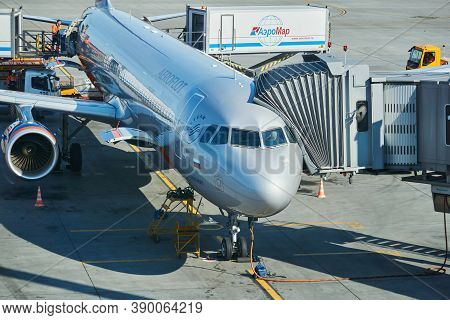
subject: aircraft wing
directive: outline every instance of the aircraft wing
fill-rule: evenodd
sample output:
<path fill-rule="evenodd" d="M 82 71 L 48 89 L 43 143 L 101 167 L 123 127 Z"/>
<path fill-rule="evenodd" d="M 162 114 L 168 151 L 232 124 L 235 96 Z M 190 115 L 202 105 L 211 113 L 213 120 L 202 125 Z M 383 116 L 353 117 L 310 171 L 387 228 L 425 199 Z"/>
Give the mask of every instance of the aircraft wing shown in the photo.
<path fill-rule="evenodd" d="M 57 22 L 58 18 L 51 18 L 39 16 L 23 15 L 23 19 L 34 21 L 47 23 L 51 23 L 53 24 Z M 61 20 L 61 25 L 69 26 L 71 25 L 73 21 L 71 20 L 58 19 Z"/>
<path fill-rule="evenodd" d="M 65 112 L 77 116 L 108 123 L 114 122 L 117 118 L 117 108 L 109 103 L 97 101 L 66 98 L 19 92 L 7 90 L 0 90 L 0 103 L 18 105 L 32 105 L 36 108 L 60 112 Z"/>
<path fill-rule="evenodd" d="M 155 16 L 144 16 L 144 20 L 150 23 L 155 22 L 173 19 L 186 16 L 186 13 L 184 12 L 182 13 L 176 13 L 163 15 Z"/>

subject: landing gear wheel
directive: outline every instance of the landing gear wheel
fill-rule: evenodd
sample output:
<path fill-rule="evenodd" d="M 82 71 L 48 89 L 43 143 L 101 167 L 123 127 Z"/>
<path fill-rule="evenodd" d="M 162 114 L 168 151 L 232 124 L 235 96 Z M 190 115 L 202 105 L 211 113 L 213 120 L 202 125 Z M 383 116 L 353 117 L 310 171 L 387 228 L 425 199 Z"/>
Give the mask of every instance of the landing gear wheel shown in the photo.
<path fill-rule="evenodd" d="M 247 242 L 245 237 L 239 237 L 238 240 L 237 245 L 238 253 L 238 257 L 244 258 L 248 256 L 249 253 L 248 250 Z"/>
<path fill-rule="evenodd" d="M 81 171 L 82 167 L 82 153 L 80 144 L 76 143 L 72 143 L 70 146 L 69 154 L 69 158 L 70 170 L 77 173 Z"/>
<path fill-rule="evenodd" d="M 232 259 L 233 251 L 233 246 L 232 241 L 230 237 L 224 237 L 222 241 L 220 252 L 224 260 L 228 261 Z"/>

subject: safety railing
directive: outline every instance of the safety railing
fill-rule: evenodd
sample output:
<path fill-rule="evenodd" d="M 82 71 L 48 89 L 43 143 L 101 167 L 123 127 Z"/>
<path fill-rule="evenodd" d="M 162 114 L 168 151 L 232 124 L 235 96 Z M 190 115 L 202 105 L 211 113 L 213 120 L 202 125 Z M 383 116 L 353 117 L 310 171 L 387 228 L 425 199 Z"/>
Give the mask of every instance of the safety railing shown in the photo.
<path fill-rule="evenodd" d="M 194 32 L 188 33 L 185 28 L 167 28 L 162 30 L 166 32 L 166 33 L 179 40 L 189 45 L 202 51 L 206 50 L 205 49 L 205 44 L 206 34 L 203 32 Z"/>
<path fill-rule="evenodd" d="M 52 33 L 39 30 L 25 30 L 22 34 L 17 36 L 17 40 L 18 46 L 17 51 L 20 56 L 24 56 L 28 55 L 39 56 L 45 55 L 49 56 L 53 56 L 57 54 L 55 49 L 52 44 Z"/>

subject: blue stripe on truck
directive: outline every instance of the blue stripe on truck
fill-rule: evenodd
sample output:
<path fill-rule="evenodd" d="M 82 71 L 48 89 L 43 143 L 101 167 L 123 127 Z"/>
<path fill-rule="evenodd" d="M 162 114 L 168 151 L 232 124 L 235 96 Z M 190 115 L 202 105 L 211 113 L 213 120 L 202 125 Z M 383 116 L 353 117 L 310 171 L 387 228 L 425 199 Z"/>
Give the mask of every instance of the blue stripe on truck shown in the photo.
<path fill-rule="evenodd" d="M 11 51 L 11 47 L 0 47 L 0 51 Z"/>
<path fill-rule="evenodd" d="M 298 41 L 296 42 L 282 42 L 277 46 L 291 46 L 310 45 L 324 45 L 326 41 Z M 238 48 L 242 47 L 260 47 L 264 46 L 260 43 L 237 43 L 233 46 Z M 210 43 L 209 48 L 213 49 L 216 48 L 220 48 L 220 44 L 211 44 Z M 230 48 L 234 45 L 230 44 L 222 44 L 222 48 Z"/>

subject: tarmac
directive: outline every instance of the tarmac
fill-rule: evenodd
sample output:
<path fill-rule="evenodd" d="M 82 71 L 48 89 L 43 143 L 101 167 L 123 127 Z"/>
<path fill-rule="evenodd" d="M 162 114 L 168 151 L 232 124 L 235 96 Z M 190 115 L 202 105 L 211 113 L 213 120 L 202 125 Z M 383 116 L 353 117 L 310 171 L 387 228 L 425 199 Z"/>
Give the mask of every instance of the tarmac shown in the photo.
<path fill-rule="evenodd" d="M 280 280 L 295 279 L 299 282 L 258 282 L 248 275 L 249 262 L 221 261 L 216 253 L 225 230 L 202 230 L 200 235 L 202 252 L 200 259 L 190 254 L 176 257 L 172 235 L 162 235 L 160 244 L 152 241 L 146 233 L 155 211 L 163 204 L 168 189 L 167 179 L 177 187 L 187 186 L 185 180 L 173 169 L 156 170 L 145 166 L 134 150 L 127 145 L 105 145 L 98 134 L 106 125 L 92 122 L 74 138 L 83 146 L 84 167 L 81 174 L 75 174 L 66 169 L 38 182 L 24 182 L 9 176 L 4 163 L 0 160 L 0 299 L 337 299 L 450 299 L 450 275 L 428 273 L 429 268 L 438 267 L 443 263 L 445 255 L 443 215 L 434 212 L 429 186 L 402 182 L 403 173 L 357 174 L 350 185 L 347 177 L 330 175 L 325 183 L 326 199 L 316 199 L 319 178 L 305 176 L 289 207 L 278 215 L 258 221 L 255 227 L 255 252 L 265 264 L 272 278 Z M 401 36 L 376 53 L 377 57 L 394 61 L 396 70 L 405 63 L 408 46 L 424 41 L 438 43 L 449 40 L 448 26 L 444 28 L 441 17 L 449 17 L 449 6 L 434 13 L 435 19 L 428 19 L 406 32 L 400 33 L 418 21 L 415 16 L 425 16 L 444 3 L 439 1 L 410 1 L 407 6 L 387 1 L 331 1 L 346 9 L 346 14 L 335 17 L 336 40 L 347 38 L 351 49 L 354 45 L 366 53 L 388 41 L 387 31 Z M 48 1 L 22 1 L 28 14 L 58 16 L 71 19 L 94 1 L 57 1 L 50 6 Z M 153 1 L 142 4 L 138 1 L 145 15 L 155 15 L 183 10 L 185 4 L 179 1 L 169 2 Z M 226 220 L 212 204 L 204 200 L 199 208 L 200 220 L 212 218 L 224 226 Z M 137 1 L 116 1 L 117 8 L 137 10 Z M 42 190 L 44 208 L 34 208 L 38 185 Z M 60 126 L 56 116 L 49 116 L 44 122 L 56 129 Z M 374 55 L 366 60 L 378 68 L 385 65 Z M 242 219 L 241 227 L 243 235 L 249 237 L 246 220 Z M 0 120 L 0 127 L 5 127 L 10 123 L 4 115 Z M 1 0 L 0 4 L 14 5 L 13 1 Z M 156 155 L 150 150 L 144 150 L 150 157 Z M 203 1 L 208 5 L 220 2 Z M 248 1 L 263 4 L 268 1 Z M 196 195 L 196 206 L 201 197 Z"/>

